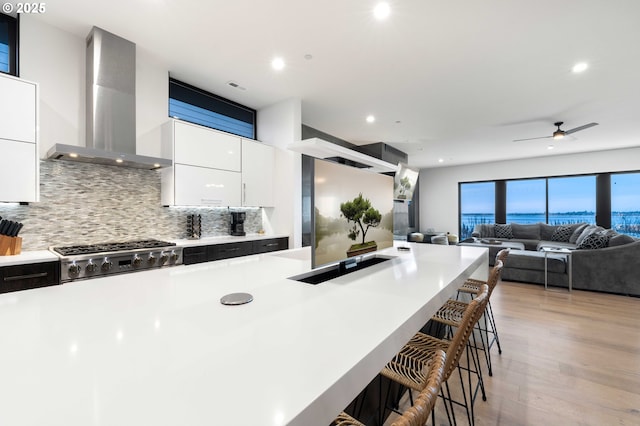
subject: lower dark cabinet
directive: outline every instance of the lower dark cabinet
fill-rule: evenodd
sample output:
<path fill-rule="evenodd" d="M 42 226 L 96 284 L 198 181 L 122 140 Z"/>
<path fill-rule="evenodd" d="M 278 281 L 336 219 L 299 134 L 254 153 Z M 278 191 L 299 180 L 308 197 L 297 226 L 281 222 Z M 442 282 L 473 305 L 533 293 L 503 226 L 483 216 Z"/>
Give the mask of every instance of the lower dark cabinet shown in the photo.
<path fill-rule="evenodd" d="M 185 247 L 183 250 L 183 263 L 187 265 L 244 256 L 254 254 L 264 253 L 279 250 L 284 250 L 288 249 L 288 237 L 265 239 L 232 243 Z"/>
<path fill-rule="evenodd" d="M 263 240 L 257 240 L 253 241 L 253 253 L 255 254 L 288 249 L 288 237 L 278 238 Z"/>
<path fill-rule="evenodd" d="M 60 284 L 59 278 L 60 276 L 60 263 L 57 261 L 53 262 L 49 262 L 7 266 L 0 268 L 0 293 L 24 290 Z"/>

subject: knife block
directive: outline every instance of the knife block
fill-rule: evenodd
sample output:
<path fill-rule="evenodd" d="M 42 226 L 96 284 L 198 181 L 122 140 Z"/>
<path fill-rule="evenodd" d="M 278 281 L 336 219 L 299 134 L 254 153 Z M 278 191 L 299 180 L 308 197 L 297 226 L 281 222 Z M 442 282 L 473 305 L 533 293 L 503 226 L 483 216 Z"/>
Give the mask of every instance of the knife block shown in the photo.
<path fill-rule="evenodd" d="M 0 235 L 0 256 L 11 255 L 16 255 L 21 253 L 22 241 L 22 237 L 11 237 Z"/>

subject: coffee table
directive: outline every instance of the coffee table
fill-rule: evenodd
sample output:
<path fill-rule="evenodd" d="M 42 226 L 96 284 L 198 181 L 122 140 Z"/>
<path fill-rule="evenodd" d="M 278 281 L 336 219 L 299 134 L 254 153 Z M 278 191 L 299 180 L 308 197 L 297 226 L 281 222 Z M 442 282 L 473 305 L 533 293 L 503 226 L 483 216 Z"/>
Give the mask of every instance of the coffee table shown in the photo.
<path fill-rule="evenodd" d="M 483 242 L 479 239 L 474 242 L 461 242 L 457 245 L 477 247 L 484 247 L 489 248 L 489 264 L 493 266 L 497 253 L 501 250 L 507 248 L 514 250 L 525 250 L 525 247 L 523 243 L 517 242 L 500 241 L 494 242 Z"/>

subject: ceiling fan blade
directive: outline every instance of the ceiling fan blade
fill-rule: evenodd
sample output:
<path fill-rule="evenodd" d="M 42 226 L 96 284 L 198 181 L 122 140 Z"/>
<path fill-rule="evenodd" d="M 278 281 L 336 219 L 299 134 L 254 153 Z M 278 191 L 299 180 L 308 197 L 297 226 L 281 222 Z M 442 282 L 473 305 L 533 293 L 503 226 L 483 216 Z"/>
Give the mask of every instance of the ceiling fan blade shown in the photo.
<path fill-rule="evenodd" d="M 513 140 L 513 142 L 527 141 L 531 140 L 544 139 L 552 138 L 552 136 L 546 136 L 544 137 L 539 137 L 531 138 L 521 139 Z"/>
<path fill-rule="evenodd" d="M 588 124 L 587 124 L 568 130 L 565 131 L 565 134 L 570 134 L 598 125 L 598 123 L 593 122 Z"/>

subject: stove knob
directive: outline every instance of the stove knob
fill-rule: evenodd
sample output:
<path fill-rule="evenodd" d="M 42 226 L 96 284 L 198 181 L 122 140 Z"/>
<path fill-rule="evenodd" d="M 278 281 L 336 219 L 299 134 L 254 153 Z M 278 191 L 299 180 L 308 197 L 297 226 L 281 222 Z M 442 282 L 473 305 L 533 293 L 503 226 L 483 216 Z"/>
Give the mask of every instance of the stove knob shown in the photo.
<path fill-rule="evenodd" d="M 135 254 L 133 261 L 133 266 L 136 267 L 140 267 L 142 263 L 142 258 L 140 256 L 136 255 Z"/>
<path fill-rule="evenodd" d="M 105 258 L 104 262 L 101 265 L 101 269 L 103 272 L 107 272 L 108 271 L 112 268 L 113 264 L 112 262 L 107 259 L 109 258 Z"/>
<path fill-rule="evenodd" d="M 70 276 L 77 276 L 80 272 L 81 269 L 80 266 L 74 263 L 70 265 L 68 269 L 68 272 Z"/>
<path fill-rule="evenodd" d="M 176 262 L 178 260 L 179 256 L 176 252 L 172 250 L 171 253 L 170 258 L 171 262 Z"/>
<path fill-rule="evenodd" d="M 154 265 L 156 261 L 156 257 L 151 254 L 150 254 L 147 261 L 149 265 Z"/>
<path fill-rule="evenodd" d="M 86 266 L 86 271 L 89 273 L 93 273 L 97 271 L 98 267 L 99 266 L 91 261 L 89 261 L 89 262 Z"/>
<path fill-rule="evenodd" d="M 169 257 L 167 253 L 163 252 L 162 252 L 159 261 L 160 259 L 160 265 L 164 265 L 167 261 Z"/>

